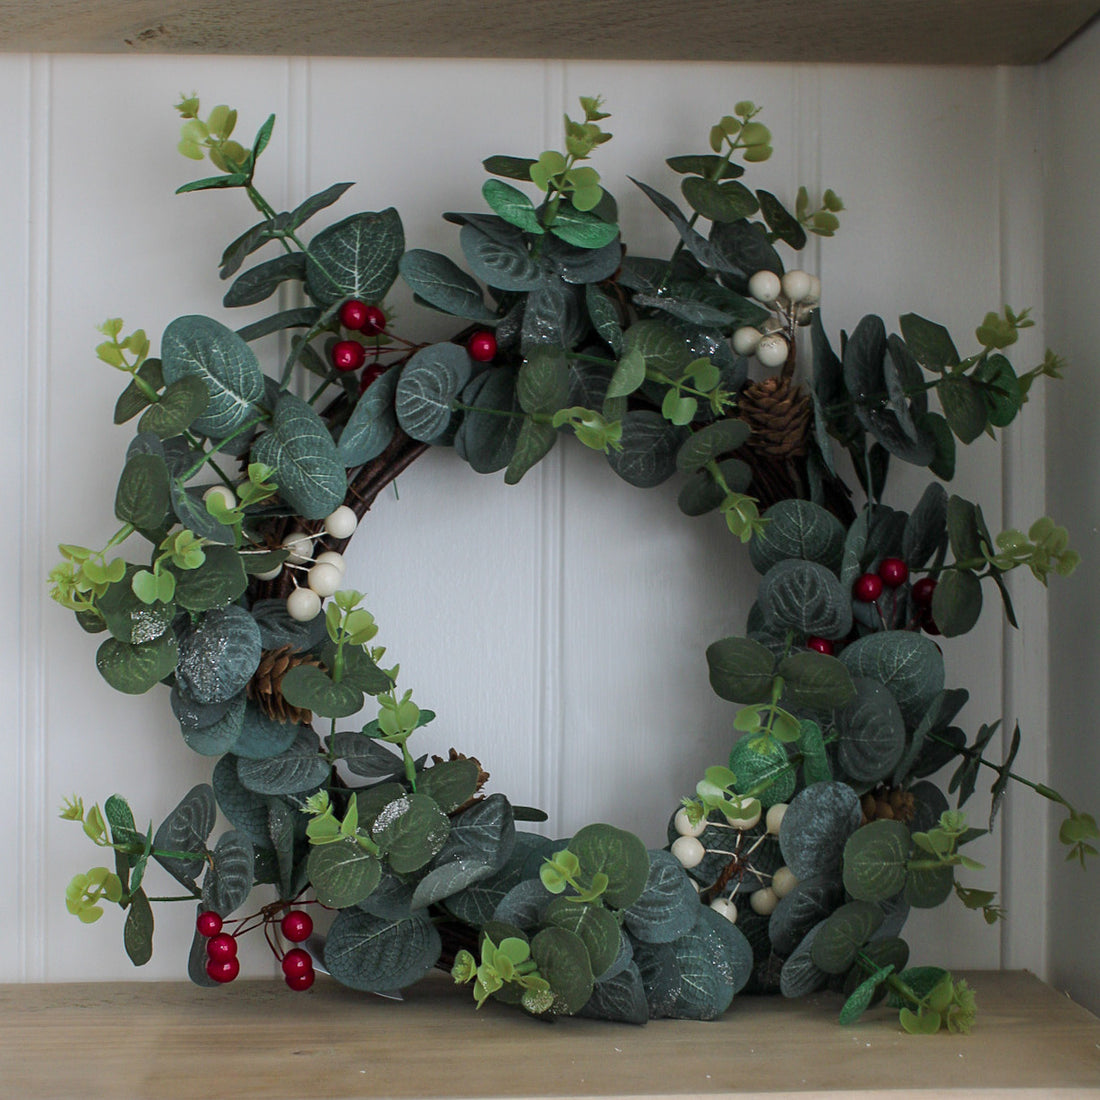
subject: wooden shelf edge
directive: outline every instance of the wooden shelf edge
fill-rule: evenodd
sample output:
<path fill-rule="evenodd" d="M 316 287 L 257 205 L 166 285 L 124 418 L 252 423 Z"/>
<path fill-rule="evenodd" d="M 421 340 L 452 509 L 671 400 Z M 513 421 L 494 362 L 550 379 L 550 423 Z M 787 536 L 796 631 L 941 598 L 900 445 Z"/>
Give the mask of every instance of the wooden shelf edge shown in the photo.
<path fill-rule="evenodd" d="M 0 0 L 0 52 L 249 54 L 295 56 L 579 59 L 995 65 L 1035 64 L 1047 58 L 1100 12 L 1098 0 L 866 0 L 683 0 L 494 0 L 300 0 L 225 0 L 216 6 L 191 0 L 121 0 L 110 4 L 76 0 Z"/>

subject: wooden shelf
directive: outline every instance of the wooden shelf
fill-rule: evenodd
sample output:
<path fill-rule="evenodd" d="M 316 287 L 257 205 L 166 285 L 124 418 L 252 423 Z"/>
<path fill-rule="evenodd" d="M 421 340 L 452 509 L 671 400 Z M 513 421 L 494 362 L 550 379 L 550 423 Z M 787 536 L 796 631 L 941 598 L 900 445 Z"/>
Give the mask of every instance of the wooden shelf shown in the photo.
<path fill-rule="evenodd" d="M 243 981 L 216 992 L 181 983 L 126 983 L 0 987 L 0 1074 L 4 1095 L 42 1100 L 207 1100 L 214 1095 L 242 1100 L 303 1100 L 316 1097 L 666 1097 L 684 1094 L 768 1098 L 797 1094 L 803 1100 L 871 1089 L 878 1098 L 1050 1097 L 1057 1088 L 1074 1097 L 1100 1097 L 1100 1020 L 1023 971 L 966 975 L 979 996 L 979 1024 L 970 1036 L 911 1037 L 902 1032 L 891 1009 L 872 1010 L 855 1027 L 843 1028 L 835 1022 L 840 999 L 826 995 L 793 1002 L 777 998 L 740 998 L 718 1023 L 656 1021 L 643 1028 L 572 1019 L 545 1024 L 493 1003 L 475 1013 L 466 988 L 458 989 L 441 973 L 413 988 L 401 1004 L 361 995 L 322 980 L 307 994 L 290 994 L 278 981 Z"/>
<path fill-rule="evenodd" d="M 1100 11 L 1098 0 L 723 0 L 415 0 L 224 0 L 217 4 L 183 0 L 0 0 L 0 50 L 22 52 L 250 54 L 316 56 L 554 58 L 576 59 L 989 64 L 1029 64 L 1045 60 Z"/>

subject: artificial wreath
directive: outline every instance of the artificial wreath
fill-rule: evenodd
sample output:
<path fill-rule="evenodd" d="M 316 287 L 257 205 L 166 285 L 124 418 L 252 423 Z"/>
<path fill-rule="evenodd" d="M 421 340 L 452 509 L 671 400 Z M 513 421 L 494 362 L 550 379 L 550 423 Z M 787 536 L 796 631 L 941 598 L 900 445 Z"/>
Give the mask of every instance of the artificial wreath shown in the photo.
<path fill-rule="evenodd" d="M 901 931 L 909 910 L 958 899 L 993 922 L 1002 914 L 964 849 L 979 834 L 962 811 L 985 768 L 992 777 L 991 828 L 1022 736 L 1016 727 L 1003 761 L 985 759 L 997 721 L 970 737 L 954 723 L 968 692 L 948 684 L 936 634 L 959 635 L 974 626 L 991 586 L 1014 621 L 1003 575 L 1025 565 L 1043 582 L 1076 566 L 1065 531 L 1048 519 L 992 536 L 977 505 L 947 492 L 959 445 L 1012 422 L 1037 378 L 1060 374 L 1055 355 L 1019 374 L 1006 356 L 1028 313 L 987 313 L 965 357 L 941 325 L 908 313 L 897 336 L 871 315 L 832 345 L 819 315 L 820 282 L 780 257 L 838 229 L 842 202 L 828 190 L 816 206 L 801 188 L 791 213 L 776 195 L 743 184 L 744 168 L 771 155 L 771 135 L 747 101 L 710 129 L 709 151 L 668 158 L 687 206 L 634 179 L 679 238 L 667 260 L 626 253 L 613 200 L 588 158 L 608 138 L 599 99 L 581 98 L 582 119 L 565 119 L 565 150 L 486 159 L 485 213 L 449 213 L 467 266 L 406 243 L 396 210 L 353 214 L 304 239 L 306 222 L 338 200 L 349 185 L 340 183 L 280 213 L 256 189 L 255 168 L 275 125 L 271 116 L 249 149 L 232 140 L 236 112 L 219 105 L 203 120 L 194 95 L 181 101 L 183 155 L 211 160 L 220 173 L 179 190 L 242 189 L 261 216 L 221 255 L 226 307 L 259 304 L 290 283 L 301 303 L 235 331 L 212 317 L 181 316 L 165 329 L 156 359 L 145 334 L 108 320 L 97 357 L 129 376 L 113 419 L 137 424 L 113 501 L 120 528 L 101 550 L 64 545 L 52 592 L 87 631 L 104 633 L 96 665 L 113 688 L 135 695 L 165 684 L 185 743 L 215 761 L 211 782 L 191 789 L 158 827 L 141 830 L 122 796 L 88 809 L 75 797 L 62 811 L 115 860 L 72 879 L 67 907 L 86 923 L 101 917 L 103 900 L 123 907 L 125 950 L 138 966 L 152 955 L 153 900 L 143 887 L 150 859 L 176 879 L 199 912 L 187 971 L 202 986 L 233 980 L 240 936 L 262 928 L 293 990 L 308 989 L 319 967 L 355 990 L 394 992 L 443 966 L 482 1003 L 491 997 L 536 1014 L 577 1014 L 642 1023 L 651 1017 L 716 1018 L 740 991 L 802 995 L 827 986 L 843 991 L 842 1023 L 888 996 L 909 1032 L 968 1029 L 974 993 L 938 966 L 911 967 Z M 761 577 L 744 636 L 717 639 L 706 651 L 713 690 L 731 704 L 732 750 L 670 814 L 667 849 L 653 850 L 613 824 L 590 824 L 564 842 L 516 826 L 545 816 L 482 790 L 488 777 L 477 759 L 415 755 L 414 734 L 435 716 L 398 687 L 360 593 L 343 588 L 343 548 L 378 493 L 431 445 L 450 447 L 476 470 L 516 483 L 566 434 L 603 453 L 618 476 L 643 489 L 680 476 L 679 508 L 690 517 L 719 510 Z M 421 344 L 396 330 L 385 297 L 400 277 L 423 306 L 461 319 L 453 340 Z M 898 461 L 928 468 L 935 478 L 908 512 L 882 503 L 887 471 Z M 1083 863 L 1099 834 L 1094 820 L 1042 783 L 1021 780 L 1067 811 L 1060 838 Z M 251 343 L 285 332 L 290 354 L 265 375 Z M 237 917 L 257 885 L 273 888 L 275 900 Z M 846 485 L 834 453 L 848 452 L 858 485 Z M 241 271 L 250 256 L 271 245 L 277 254 Z M 953 809 L 936 778 L 949 764 Z M 115 547 L 149 542 L 128 562 Z M 232 829 L 211 839 L 219 809 Z M 312 383 L 306 399 L 290 388 L 303 376 Z"/>

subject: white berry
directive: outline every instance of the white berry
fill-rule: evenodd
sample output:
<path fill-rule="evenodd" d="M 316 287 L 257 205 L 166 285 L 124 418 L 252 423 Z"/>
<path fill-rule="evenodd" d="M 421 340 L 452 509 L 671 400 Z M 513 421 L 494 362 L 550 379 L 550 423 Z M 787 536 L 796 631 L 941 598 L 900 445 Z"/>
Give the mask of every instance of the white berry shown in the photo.
<path fill-rule="evenodd" d="M 761 364 L 768 368 L 780 367 L 786 362 L 788 354 L 788 344 L 782 336 L 772 334 L 762 338 L 756 348 L 756 355 Z"/>
<path fill-rule="evenodd" d="M 791 892 L 798 884 L 798 879 L 788 867 L 782 866 L 773 873 L 771 887 L 776 896 L 781 899 Z"/>
<path fill-rule="evenodd" d="M 761 815 L 761 807 L 759 802 L 753 798 L 738 814 L 731 816 L 727 814 L 726 819 L 730 826 L 736 829 L 743 830 L 751 829 L 759 822 Z M 752 811 L 747 807 L 755 807 Z"/>
<path fill-rule="evenodd" d="M 754 353 L 763 335 L 757 328 L 750 326 L 745 326 L 735 330 L 732 339 L 733 347 L 738 355 L 747 356 Z"/>
<path fill-rule="evenodd" d="M 785 273 L 781 279 L 782 292 L 791 303 L 797 303 L 803 301 L 810 290 L 811 284 L 811 276 L 804 271 L 796 269 Z"/>
<path fill-rule="evenodd" d="M 680 836 L 695 837 L 700 837 L 708 825 L 704 816 L 696 825 L 691 824 L 686 808 L 680 808 L 674 816 L 674 827 Z"/>
<path fill-rule="evenodd" d="M 313 620 L 321 610 L 321 598 L 317 593 L 308 588 L 296 588 L 288 597 L 286 603 L 288 615 L 297 622 L 308 622 Z"/>
<path fill-rule="evenodd" d="M 257 580 L 268 581 L 276 579 L 281 574 L 284 566 L 281 564 L 268 571 L 254 574 Z"/>
<path fill-rule="evenodd" d="M 310 589 L 322 598 L 333 595 L 339 587 L 342 580 L 341 573 L 335 565 L 326 562 L 316 564 L 308 571 L 307 582 Z"/>
<path fill-rule="evenodd" d="M 671 853 L 680 863 L 685 868 L 691 868 L 696 866 L 705 858 L 706 850 L 698 839 L 688 836 L 680 836 L 671 846 Z"/>
<path fill-rule="evenodd" d="M 769 916 L 775 909 L 779 900 L 775 891 L 770 886 L 751 893 L 750 903 L 754 911 L 760 915 Z"/>
<path fill-rule="evenodd" d="M 282 541 L 282 548 L 289 552 L 287 560 L 290 564 L 301 564 L 312 560 L 313 548 L 313 537 L 303 532 L 298 530 L 292 532 Z"/>
<path fill-rule="evenodd" d="M 776 300 L 780 295 L 782 288 L 781 280 L 774 272 L 763 270 L 754 274 L 749 280 L 748 289 L 751 297 L 762 303 L 770 303 Z"/>
<path fill-rule="evenodd" d="M 345 505 L 341 505 L 330 514 L 324 521 L 324 529 L 332 537 L 338 539 L 350 538 L 354 533 L 358 525 L 358 521 L 354 512 L 351 508 Z"/>
<path fill-rule="evenodd" d="M 232 489 L 227 486 L 218 484 L 210 487 L 203 492 L 203 502 L 209 501 L 212 497 L 220 497 L 226 509 L 231 509 L 236 507 L 238 502 L 236 495 Z"/>
<path fill-rule="evenodd" d="M 737 908 L 731 899 L 719 897 L 714 899 L 711 903 L 709 907 L 731 923 L 736 923 L 738 913 Z"/>
<path fill-rule="evenodd" d="M 341 580 L 346 573 L 347 565 L 344 556 L 338 552 L 334 551 L 324 551 L 315 558 L 317 564 L 329 564 L 339 569 Z"/>
<path fill-rule="evenodd" d="M 783 818 L 788 807 L 787 803 L 776 803 L 768 809 L 766 817 L 766 828 L 768 833 L 774 835 L 778 835 Z"/>
<path fill-rule="evenodd" d="M 802 299 L 805 304 L 810 305 L 816 304 L 820 302 L 821 292 L 821 284 L 820 280 L 817 276 L 809 275 L 810 285 L 807 293 Z"/>

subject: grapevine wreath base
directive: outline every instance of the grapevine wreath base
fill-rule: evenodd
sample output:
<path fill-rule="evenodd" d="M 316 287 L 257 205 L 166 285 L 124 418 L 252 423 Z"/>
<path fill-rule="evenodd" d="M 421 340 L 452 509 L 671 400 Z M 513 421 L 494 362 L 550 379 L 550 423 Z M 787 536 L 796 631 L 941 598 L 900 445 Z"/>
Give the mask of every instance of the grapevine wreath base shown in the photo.
<path fill-rule="evenodd" d="M 211 317 L 181 316 L 167 327 L 156 359 L 144 334 L 107 321 L 98 358 L 129 375 L 114 421 L 138 421 L 114 499 L 119 529 L 102 550 L 64 545 L 52 592 L 88 632 L 105 632 L 96 665 L 111 685 L 133 695 L 166 683 L 184 741 L 215 761 L 211 783 L 194 787 L 158 827 L 141 831 L 122 796 L 86 810 L 78 797 L 63 808 L 114 861 L 73 879 L 66 904 L 84 922 L 100 918 L 106 900 L 125 910 L 125 950 L 138 966 L 151 957 L 154 901 L 143 884 L 152 859 L 199 908 L 188 972 L 202 986 L 233 980 L 240 936 L 262 928 L 293 990 L 308 989 L 318 966 L 359 991 L 399 991 L 439 965 L 474 992 L 539 1015 L 578 1014 L 641 1023 L 652 1017 L 715 1018 L 739 992 L 840 990 L 845 1024 L 887 996 L 909 1032 L 968 1029 L 974 994 L 938 966 L 910 967 L 902 930 L 909 909 L 958 900 L 995 922 L 1002 914 L 964 849 L 978 835 L 961 810 L 986 768 L 993 779 L 990 828 L 1009 781 L 1017 778 L 1066 809 L 1061 839 L 1083 863 L 1097 826 L 1051 789 L 1012 773 L 1020 729 L 999 763 L 983 757 L 999 723 L 982 726 L 973 740 L 955 723 L 968 692 L 948 685 L 937 636 L 970 630 L 992 585 L 1013 619 L 1003 574 L 1026 564 L 1041 582 L 1076 565 L 1065 531 L 1048 519 L 992 537 L 977 505 L 947 493 L 958 445 L 1011 423 L 1038 377 L 1059 374 L 1055 356 L 1019 375 L 1004 354 L 1029 322 L 1026 313 L 987 314 L 965 359 L 942 326 L 908 313 L 895 336 L 869 315 L 833 349 L 818 312 L 819 281 L 779 257 L 839 228 L 840 199 L 828 191 L 816 208 L 803 188 L 791 213 L 774 195 L 742 184 L 743 167 L 770 156 L 770 134 L 747 102 L 710 129 L 710 151 L 667 160 L 690 209 L 636 180 L 678 238 L 669 260 L 629 255 L 621 243 L 615 203 L 587 159 L 609 136 L 598 100 L 582 98 L 583 119 L 565 119 L 565 150 L 486 159 L 485 213 L 450 213 L 469 272 L 445 256 L 406 246 L 397 211 L 353 214 L 302 241 L 303 226 L 348 189 L 340 183 L 284 213 L 271 208 L 253 181 L 274 117 L 247 150 L 231 138 L 236 113 L 219 106 L 202 120 L 197 98 L 183 100 L 181 152 L 219 171 L 180 190 L 241 189 L 261 216 L 222 255 L 226 307 L 258 304 L 289 284 L 301 303 L 235 331 Z M 487 775 L 475 758 L 414 755 L 409 743 L 434 716 L 398 687 L 360 593 L 343 588 L 344 548 L 379 492 L 431 446 L 448 446 L 476 470 L 515 483 L 566 434 L 603 453 L 619 476 L 642 489 L 681 476 L 680 509 L 690 517 L 720 511 L 761 576 L 745 635 L 717 640 L 706 651 L 713 689 L 732 704 L 733 749 L 670 814 L 667 849 L 653 850 L 614 825 L 592 824 L 560 842 L 516 826 L 545 816 L 485 790 Z M 461 319 L 455 339 L 423 345 L 401 335 L 384 299 L 399 276 L 423 305 Z M 908 512 L 882 503 L 887 471 L 897 460 L 925 467 L 936 477 Z M 251 343 L 282 332 L 290 353 L 265 375 Z M 153 547 L 131 563 L 113 551 L 142 537 Z M 859 485 L 844 484 L 835 451 L 849 453 Z M 242 917 L 255 885 L 275 899 Z M 949 764 L 953 809 L 935 777 Z M 276 254 L 239 273 L 249 256 L 268 246 Z M 805 334 L 809 349 L 799 382 L 797 348 Z M 232 827 L 212 840 L 218 809 Z M 309 380 L 308 400 L 290 387 Z"/>

